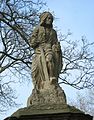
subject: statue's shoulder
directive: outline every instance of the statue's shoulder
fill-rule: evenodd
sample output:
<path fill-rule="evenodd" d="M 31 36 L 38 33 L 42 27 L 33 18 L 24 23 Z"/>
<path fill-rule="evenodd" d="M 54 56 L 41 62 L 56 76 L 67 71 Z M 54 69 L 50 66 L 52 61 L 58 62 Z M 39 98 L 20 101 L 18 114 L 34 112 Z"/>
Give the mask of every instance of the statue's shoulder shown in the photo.
<path fill-rule="evenodd" d="M 44 31 L 44 27 L 43 26 L 39 26 L 39 25 L 35 27 L 33 31 L 35 32 Z"/>
<path fill-rule="evenodd" d="M 33 32 L 37 32 L 39 30 L 39 26 L 37 26 L 33 28 Z"/>
<path fill-rule="evenodd" d="M 44 27 L 43 26 L 39 26 L 39 31 L 44 31 Z"/>

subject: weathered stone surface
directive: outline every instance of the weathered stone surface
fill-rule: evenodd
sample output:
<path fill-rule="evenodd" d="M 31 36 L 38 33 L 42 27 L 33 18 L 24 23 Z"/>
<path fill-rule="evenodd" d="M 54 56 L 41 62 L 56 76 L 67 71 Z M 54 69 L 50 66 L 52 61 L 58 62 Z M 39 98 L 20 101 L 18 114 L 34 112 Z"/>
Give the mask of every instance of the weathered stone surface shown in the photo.
<path fill-rule="evenodd" d="M 22 108 L 15 112 L 12 116 L 17 117 L 19 118 L 20 116 L 27 115 L 33 115 L 42 114 L 46 114 L 61 113 L 83 113 L 83 112 L 76 108 L 75 107 L 64 104 L 58 104 L 60 103 L 56 104 L 44 104 L 36 105 L 32 105 L 28 107 Z"/>
<path fill-rule="evenodd" d="M 82 113 L 74 113 L 76 114 L 72 113 L 56 113 L 52 114 L 44 114 L 30 115 L 24 115 L 19 117 L 19 118 L 15 117 L 11 117 L 4 119 L 7 120 L 93 120 L 93 117 L 89 115 L 86 115 Z"/>
<path fill-rule="evenodd" d="M 41 104 L 45 104 L 46 105 L 50 103 L 51 104 L 66 104 L 66 97 L 64 92 L 59 85 L 45 84 L 47 85 L 43 88 L 45 89 L 42 89 L 39 91 L 35 89 L 33 89 L 32 93 L 28 100 L 28 103 L 29 107 L 31 103 L 33 105 L 37 105 L 37 106 Z M 30 103 L 29 101 L 30 99 Z"/>
<path fill-rule="evenodd" d="M 58 83 L 58 78 L 62 68 L 63 63 L 62 62 L 62 54 L 60 44 L 58 41 L 57 37 L 57 33 L 56 32 L 53 28 L 52 21 L 53 23 L 53 18 L 52 14 L 48 12 L 45 12 L 40 15 L 40 22 L 39 26 L 35 28 L 30 39 L 30 44 L 33 49 L 34 49 L 35 53 L 35 55 L 32 60 L 32 79 L 34 87 L 34 91 L 33 89 L 31 96 L 28 99 L 27 106 L 38 104 L 42 104 L 40 103 L 46 104 L 50 102 L 50 103 L 54 103 L 59 102 L 63 104 L 67 103 L 66 102 L 66 97 L 64 92 L 60 87 Z"/>

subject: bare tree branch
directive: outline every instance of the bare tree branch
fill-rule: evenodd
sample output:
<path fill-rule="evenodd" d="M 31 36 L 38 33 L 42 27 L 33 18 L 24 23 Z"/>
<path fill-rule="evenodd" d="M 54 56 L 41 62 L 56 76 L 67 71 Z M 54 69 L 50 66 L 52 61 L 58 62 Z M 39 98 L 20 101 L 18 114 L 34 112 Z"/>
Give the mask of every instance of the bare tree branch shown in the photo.
<path fill-rule="evenodd" d="M 20 75 L 20 79 L 22 78 L 24 81 L 23 76 L 28 78 L 29 74 L 31 74 L 30 67 L 31 69 L 32 59 L 33 51 L 29 44 L 29 39 L 32 33 L 33 28 L 38 22 L 38 18 L 41 8 L 46 4 L 41 0 L 34 1 L 28 0 L 1 0 L 0 3 L 0 111 L 2 111 L 6 109 L 7 107 L 16 105 L 15 101 L 14 103 L 15 97 L 14 92 L 13 92 L 10 79 L 6 82 L 1 76 L 5 74 L 7 78 L 8 76 L 8 74 L 6 74 L 6 70 L 7 71 L 15 76 L 16 76 L 16 74 Z M 27 71 L 27 75 L 26 73 Z"/>

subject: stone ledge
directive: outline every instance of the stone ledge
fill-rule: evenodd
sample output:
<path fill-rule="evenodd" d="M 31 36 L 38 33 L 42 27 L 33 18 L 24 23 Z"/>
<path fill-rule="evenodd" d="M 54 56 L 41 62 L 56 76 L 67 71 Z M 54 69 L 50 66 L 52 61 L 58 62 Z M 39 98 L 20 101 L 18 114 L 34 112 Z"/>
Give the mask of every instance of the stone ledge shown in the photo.
<path fill-rule="evenodd" d="M 16 117 L 11 117 L 4 119 L 7 120 L 93 120 L 93 117 L 89 115 L 86 115 L 82 113 L 56 113 L 52 114 L 46 114 L 32 115 L 23 115 L 18 118 Z"/>
<path fill-rule="evenodd" d="M 83 113 L 83 112 L 76 108 L 72 106 L 70 106 L 66 104 L 44 104 L 40 105 L 33 105 L 28 107 L 22 108 L 18 110 L 14 113 L 13 114 L 12 116 L 17 117 L 19 118 L 20 116 L 25 115 L 31 115 L 42 114 L 46 114 L 61 113 Z"/>
<path fill-rule="evenodd" d="M 93 117 L 89 115 L 86 115 L 85 113 L 74 107 L 66 104 L 42 104 L 40 105 L 32 105 L 28 107 L 22 108 L 18 110 L 9 117 L 4 120 L 93 120 Z"/>

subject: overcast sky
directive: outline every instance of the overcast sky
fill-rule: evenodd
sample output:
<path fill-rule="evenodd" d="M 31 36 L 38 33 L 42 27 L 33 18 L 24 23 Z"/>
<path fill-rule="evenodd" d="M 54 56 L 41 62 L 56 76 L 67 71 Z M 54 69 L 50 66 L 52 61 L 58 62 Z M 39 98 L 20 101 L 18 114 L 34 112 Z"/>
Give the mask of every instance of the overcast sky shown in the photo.
<path fill-rule="evenodd" d="M 81 39 L 81 36 L 85 35 L 88 41 L 93 42 L 94 40 L 94 9 L 94 0 L 46 0 L 47 2 L 48 8 L 46 8 L 46 10 L 50 10 L 52 13 L 54 10 L 55 17 L 58 19 L 55 19 L 54 23 L 58 28 L 62 34 L 66 34 L 69 28 L 72 33 L 71 39 L 77 40 Z M 23 105 L 19 107 L 26 106 L 27 97 L 30 95 L 31 92 L 30 83 L 29 86 L 25 84 L 22 84 L 19 89 L 19 91 L 22 91 L 22 93 L 18 94 L 19 98 L 19 100 Z M 72 88 L 68 87 L 68 88 L 66 87 L 64 88 L 67 95 L 67 96 L 71 97 L 72 96 L 72 98 L 75 93 Z M 4 118 L 11 115 L 12 113 L 18 109 L 18 108 L 14 109 L 11 109 L 13 110 L 9 111 L 5 114 L 1 115 L 1 116 L 0 120 L 4 120 L 2 119 Z M 69 89 L 72 89 L 72 95 L 69 91 Z"/>

